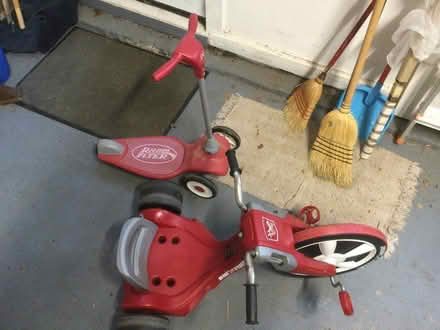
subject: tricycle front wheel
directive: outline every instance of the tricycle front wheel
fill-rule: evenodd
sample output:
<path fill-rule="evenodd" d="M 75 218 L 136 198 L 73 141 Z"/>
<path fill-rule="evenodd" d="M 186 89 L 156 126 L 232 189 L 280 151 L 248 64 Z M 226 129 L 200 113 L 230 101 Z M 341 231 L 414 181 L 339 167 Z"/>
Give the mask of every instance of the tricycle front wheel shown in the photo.
<path fill-rule="evenodd" d="M 347 225 L 331 225 L 314 227 L 297 233 L 295 245 L 295 249 L 306 256 L 313 259 L 331 264 L 336 267 L 336 274 L 344 273 L 355 270 L 363 266 L 384 254 L 387 246 L 386 239 L 383 234 L 374 228 L 362 225 L 349 224 Z M 293 275 L 304 277 L 309 277 L 309 275 L 296 273 Z"/>

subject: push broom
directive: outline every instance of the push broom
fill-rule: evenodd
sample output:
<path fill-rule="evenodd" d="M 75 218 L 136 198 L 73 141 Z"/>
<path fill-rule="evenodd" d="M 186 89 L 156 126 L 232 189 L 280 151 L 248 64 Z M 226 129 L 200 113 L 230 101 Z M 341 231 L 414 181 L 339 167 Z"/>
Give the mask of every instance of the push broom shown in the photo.
<path fill-rule="evenodd" d="M 351 41 L 357 33 L 372 11 L 375 4 L 375 0 L 368 6 L 356 24 L 347 36 L 333 56 L 323 71 L 314 79 L 310 79 L 296 87 L 291 95 L 288 99 L 286 104 L 283 110 L 287 121 L 291 129 L 297 132 L 301 132 L 304 131 L 313 112 L 322 94 L 323 84 L 329 71 L 335 64 Z"/>
<path fill-rule="evenodd" d="M 369 50 L 373 40 L 382 10 L 386 0 L 376 0 L 372 16 L 358 57 L 341 107 L 330 112 L 322 119 L 318 135 L 312 147 L 310 158 L 310 162 L 314 175 L 333 181 L 338 185 L 345 186 L 352 184 L 352 170 L 353 148 L 356 142 L 358 134 L 357 122 L 351 112 L 351 102 L 353 97 L 367 58 Z"/>

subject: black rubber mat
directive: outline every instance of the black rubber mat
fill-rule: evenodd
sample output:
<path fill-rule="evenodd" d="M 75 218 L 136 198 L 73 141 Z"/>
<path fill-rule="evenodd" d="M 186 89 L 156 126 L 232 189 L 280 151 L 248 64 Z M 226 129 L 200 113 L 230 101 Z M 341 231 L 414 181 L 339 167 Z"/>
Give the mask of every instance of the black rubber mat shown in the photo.
<path fill-rule="evenodd" d="M 20 83 L 23 93 L 23 103 L 31 109 L 63 122 L 71 126 L 101 137 L 126 137 L 148 135 L 160 135 L 166 133 L 196 89 L 197 81 L 193 75 L 191 68 L 179 64 L 168 77 L 159 82 L 154 82 L 151 77 L 153 72 L 167 60 L 164 58 L 81 29 L 75 29 Z"/>

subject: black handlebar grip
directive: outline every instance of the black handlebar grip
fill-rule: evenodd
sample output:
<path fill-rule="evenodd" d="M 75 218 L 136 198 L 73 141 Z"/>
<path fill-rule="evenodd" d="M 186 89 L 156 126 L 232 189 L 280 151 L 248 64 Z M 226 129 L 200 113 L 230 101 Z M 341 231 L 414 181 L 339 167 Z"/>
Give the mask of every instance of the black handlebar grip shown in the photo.
<path fill-rule="evenodd" d="M 258 317 L 257 296 L 257 284 L 251 284 L 247 283 L 245 284 L 244 284 L 246 288 L 246 324 L 258 324 Z"/>
<path fill-rule="evenodd" d="M 239 166 L 235 151 L 236 150 L 228 150 L 226 153 L 230 169 L 230 174 L 233 178 L 234 175 L 234 172 L 239 171 L 237 172 L 241 173 L 241 168 L 240 170 Z"/>

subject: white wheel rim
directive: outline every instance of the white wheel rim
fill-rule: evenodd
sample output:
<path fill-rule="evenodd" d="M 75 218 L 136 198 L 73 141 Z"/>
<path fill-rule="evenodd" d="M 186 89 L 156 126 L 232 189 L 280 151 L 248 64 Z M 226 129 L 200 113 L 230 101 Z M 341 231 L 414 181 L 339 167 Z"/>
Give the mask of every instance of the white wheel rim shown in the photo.
<path fill-rule="evenodd" d="M 194 194 L 200 197 L 205 198 L 212 198 L 214 194 L 213 192 L 209 187 L 198 181 L 191 180 L 186 182 L 186 185 L 189 190 Z"/>
<path fill-rule="evenodd" d="M 226 134 L 224 134 L 220 132 L 216 132 L 214 133 L 223 137 L 227 140 L 231 147 L 231 149 L 234 149 L 236 147 L 236 143 L 235 139 L 234 139 L 228 135 Z"/>
<path fill-rule="evenodd" d="M 297 249 L 298 252 L 311 246 L 318 245 L 321 255 L 315 256 L 314 260 L 322 261 L 336 266 L 336 273 L 345 272 L 362 266 L 370 261 L 376 255 L 377 251 L 376 247 L 371 243 L 365 240 L 347 239 L 338 239 L 334 240 L 330 240 L 313 243 Z M 342 242 L 360 243 L 356 247 L 344 253 L 336 253 L 338 246 Z M 363 256 L 358 261 L 355 257 Z"/>

